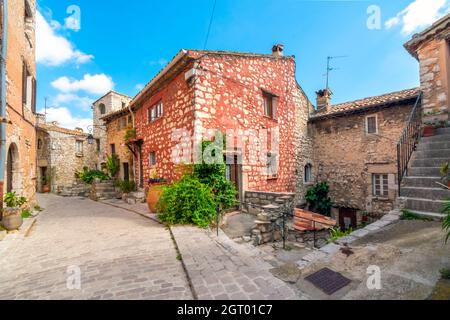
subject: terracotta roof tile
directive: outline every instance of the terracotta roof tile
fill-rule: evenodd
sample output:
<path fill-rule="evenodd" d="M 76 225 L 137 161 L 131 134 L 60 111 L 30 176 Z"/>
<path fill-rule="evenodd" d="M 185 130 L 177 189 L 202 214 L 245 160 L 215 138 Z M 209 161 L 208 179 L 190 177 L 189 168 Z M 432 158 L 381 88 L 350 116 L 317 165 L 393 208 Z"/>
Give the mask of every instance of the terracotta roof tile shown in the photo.
<path fill-rule="evenodd" d="M 67 134 L 81 136 L 87 136 L 87 133 L 81 131 L 60 127 L 56 125 L 46 123 L 48 124 L 39 124 L 37 125 L 40 129 L 48 131 L 53 131 Z"/>
<path fill-rule="evenodd" d="M 325 112 L 318 112 L 310 117 L 312 119 L 319 118 L 331 115 L 339 114 L 357 110 L 369 109 L 369 108 L 403 101 L 418 97 L 420 93 L 420 88 L 413 88 L 381 95 L 366 98 L 357 100 L 334 105 L 332 105 L 329 111 Z"/>

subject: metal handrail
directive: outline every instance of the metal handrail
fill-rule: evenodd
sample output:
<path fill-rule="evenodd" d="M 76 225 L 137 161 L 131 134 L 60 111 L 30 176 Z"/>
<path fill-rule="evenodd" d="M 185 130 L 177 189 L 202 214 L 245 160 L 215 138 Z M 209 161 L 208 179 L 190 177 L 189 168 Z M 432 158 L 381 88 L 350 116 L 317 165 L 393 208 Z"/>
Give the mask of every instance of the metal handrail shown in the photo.
<path fill-rule="evenodd" d="M 407 175 L 409 162 L 413 153 L 416 149 L 420 136 L 420 131 L 422 123 L 422 116 L 421 103 L 422 93 L 420 93 L 416 101 L 405 128 L 401 136 L 397 145 L 397 152 L 398 182 L 398 196 L 401 196 L 401 185 L 403 178 Z"/>

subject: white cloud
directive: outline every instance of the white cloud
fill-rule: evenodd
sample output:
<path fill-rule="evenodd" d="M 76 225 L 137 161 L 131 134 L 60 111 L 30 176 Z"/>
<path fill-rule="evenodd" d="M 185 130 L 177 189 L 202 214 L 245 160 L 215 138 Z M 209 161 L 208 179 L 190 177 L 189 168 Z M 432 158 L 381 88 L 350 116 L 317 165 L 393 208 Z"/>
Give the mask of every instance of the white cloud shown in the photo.
<path fill-rule="evenodd" d="M 67 62 L 72 61 L 78 64 L 86 63 L 95 57 L 92 55 L 86 54 L 76 49 L 72 43 L 62 36 L 58 35 L 55 31 L 61 28 L 61 26 L 57 21 L 53 20 L 49 23 L 38 10 L 36 13 L 36 59 L 38 63 L 50 66 L 59 66 Z"/>
<path fill-rule="evenodd" d="M 385 27 L 388 29 L 398 25 L 402 25 L 402 34 L 409 35 L 418 30 L 427 27 L 450 11 L 450 0 L 415 0 L 403 10 L 399 12 L 396 16 L 390 19 L 385 23 Z"/>
<path fill-rule="evenodd" d="M 115 84 L 112 80 L 112 78 L 104 74 L 94 74 L 96 75 L 85 74 L 82 80 L 77 80 L 71 79 L 65 76 L 59 78 L 52 82 L 51 85 L 62 92 L 67 93 L 80 91 L 84 91 L 89 93 L 101 95 L 104 94 L 113 89 Z"/>
<path fill-rule="evenodd" d="M 165 66 L 168 62 L 168 60 L 164 58 L 159 58 L 161 59 L 151 61 L 148 63 L 152 66 L 156 66 L 154 65 L 161 66 Z"/>
<path fill-rule="evenodd" d="M 140 91 L 145 87 L 144 84 L 140 83 L 138 83 L 137 85 L 136 83 L 135 89 L 139 90 Z"/>
<path fill-rule="evenodd" d="M 46 119 L 47 122 L 51 122 L 55 121 L 58 122 L 59 126 L 70 129 L 78 128 L 82 128 L 83 130 L 87 132 L 87 127 L 93 124 L 92 118 L 85 118 L 81 117 L 73 116 L 69 109 L 65 107 L 51 107 L 46 110 L 47 114 Z M 44 114 L 45 110 L 43 109 L 38 112 Z"/>
<path fill-rule="evenodd" d="M 60 93 L 54 98 L 53 99 L 52 104 L 55 105 L 65 105 L 70 104 L 76 107 L 80 107 L 83 111 L 88 111 L 92 104 L 95 100 L 88 97 L 82 97 L 72 93 Z"/>

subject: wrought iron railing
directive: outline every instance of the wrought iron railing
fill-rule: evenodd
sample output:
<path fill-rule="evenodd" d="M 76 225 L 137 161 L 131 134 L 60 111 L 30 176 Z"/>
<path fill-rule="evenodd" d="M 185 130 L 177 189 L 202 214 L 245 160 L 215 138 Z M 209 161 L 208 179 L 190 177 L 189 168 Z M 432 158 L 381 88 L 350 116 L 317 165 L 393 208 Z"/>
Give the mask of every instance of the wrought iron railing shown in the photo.
<path fill-rule="evenodd" d="M 416 149 L 418 141 L 419 141 L 422 122 L 422 110 L 421 105 L 422 93 L 420 93 L 416 101 L 405 128 L 401 136 L 397 146 L 397 153 L 398 175 L 398 195 L 401 196 L 401 185 L 403 178 L 407 175 L 408 171 L 408 165 L 410 160 L 413 153 Z"/>

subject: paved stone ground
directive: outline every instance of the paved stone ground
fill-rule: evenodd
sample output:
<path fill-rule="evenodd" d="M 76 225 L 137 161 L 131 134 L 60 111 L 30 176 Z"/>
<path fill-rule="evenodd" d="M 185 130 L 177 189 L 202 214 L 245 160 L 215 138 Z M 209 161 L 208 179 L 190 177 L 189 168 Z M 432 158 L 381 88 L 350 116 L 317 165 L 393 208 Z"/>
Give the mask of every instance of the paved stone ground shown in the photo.
<path fill-rule="evenodd" d="M 221 232 L 219 238 L 211 231 L 188 226 L 176 226 L 171 229 L 177 242 L 196 294 L 200 300 L 221 299 L 253 300 L 258 299 L 282 300 L 289 299 L 299 299 L 303 298 L 302 294 L 274 276 L 268 271 L 273 267 L 260 257 L 261 252 L 249 245 L 237 244 Z"/>
<path fill-rule="evenodd" d="M 46 195 L 39 198 L 40 204 L 45 209 L 38 218 L 28 237 L 13 234 L 0 243 L 0 299 L 192 299 L 192 294 L 169 232 L 162 226 L 150 220 L 122 209 L 80 198 L 63 198 L 52 195 Z M 67 290 L 68 266 L 78 266 L 81 271 L 81 290 Z"/>

